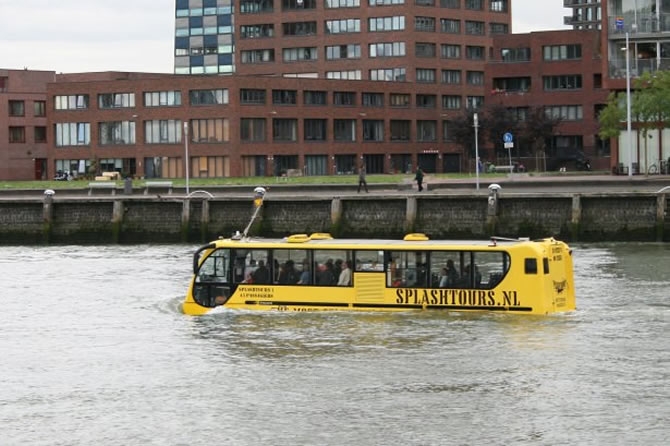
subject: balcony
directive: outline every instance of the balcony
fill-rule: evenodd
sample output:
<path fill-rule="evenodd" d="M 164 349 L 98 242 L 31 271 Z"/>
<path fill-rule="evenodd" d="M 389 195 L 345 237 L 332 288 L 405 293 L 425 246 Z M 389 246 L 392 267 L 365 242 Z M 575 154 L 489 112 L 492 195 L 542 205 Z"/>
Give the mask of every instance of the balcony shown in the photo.
<path fill-rule="evenodd" d="M 634 34 L 646 34 L 644 35 L 659 33 L 670 32 L 670 14 L 666 13 L 660 15 L 652 14 L 636 14 L 638 15 L 628 14 L 617 16 L 608 16 L 608 32 L 610 35 L 617 34 L 623 34 L 627 32 Z"/>

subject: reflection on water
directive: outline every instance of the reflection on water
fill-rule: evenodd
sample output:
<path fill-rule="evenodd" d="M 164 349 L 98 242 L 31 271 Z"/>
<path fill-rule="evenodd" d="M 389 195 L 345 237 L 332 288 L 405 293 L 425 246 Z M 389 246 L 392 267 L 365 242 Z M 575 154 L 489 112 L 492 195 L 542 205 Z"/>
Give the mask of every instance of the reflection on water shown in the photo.
<path fill-rule="evenodd" d="M 396 313 L 262 313 L 220 309 L 203 317 L 186 317 L 178 310 L 190 275 L 192 246 L 0 248 L 0 287 L 3 291 L 3 327 L 0 331 L 1 370 L 0 419 L 5 433 L 4 444 L 61 445 L 101 443 L 131 445 L 301 445 L 584 444 L 663 444 L 670 412 L 668 337 L 670 326 L 670 249 L 665 245 L 605 244 L 575 247 L 577 312 L 546 317 L 436 312 Z"/>

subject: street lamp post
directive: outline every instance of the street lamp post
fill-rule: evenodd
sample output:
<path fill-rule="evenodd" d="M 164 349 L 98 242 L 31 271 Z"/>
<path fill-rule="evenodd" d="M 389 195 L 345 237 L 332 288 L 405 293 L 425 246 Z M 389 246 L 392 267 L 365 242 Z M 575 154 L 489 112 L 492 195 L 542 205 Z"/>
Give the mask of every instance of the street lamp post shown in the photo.
<path fill-rule="evenodd" d="M 189 149 L 188 145 L 189 137 L 188 124 L 188 120 L 183 123 L 184 134 L 185 148 L 185 177 L 186 191 L 186 195 L 189 195 Z"/>
<path fill-rule="evenodd" d="M 480 189 L 479 178 L 479 164 L 478 141 L 478 131 L 479 125 L 478 118 L 478 114 L 475 112 L 473 116 L 473 126 L 475 130 L 475 160 L 476 182 L 476 189 L 478 190 Z"/>
<path fill-rule="evenodd" d="M 630 61 L 629 34 L 627 31 L 625 35 L 626 47 L 626 79 L 627 121 L 628 145 L 628 176 L 632 178 L 633 156 L 631 110 L 631 84 Z"/>

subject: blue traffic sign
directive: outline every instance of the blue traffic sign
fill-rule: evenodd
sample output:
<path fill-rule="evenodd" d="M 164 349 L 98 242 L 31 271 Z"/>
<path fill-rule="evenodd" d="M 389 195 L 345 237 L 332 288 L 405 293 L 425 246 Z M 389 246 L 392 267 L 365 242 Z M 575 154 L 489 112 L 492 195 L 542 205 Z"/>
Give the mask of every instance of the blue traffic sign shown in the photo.
<path fill-rule="evenodd" d="M 508 132 L 503 135 L 503 142 L 508 143 L 514 142 L 513 141 L 513 135 L 509 132 Z"/>

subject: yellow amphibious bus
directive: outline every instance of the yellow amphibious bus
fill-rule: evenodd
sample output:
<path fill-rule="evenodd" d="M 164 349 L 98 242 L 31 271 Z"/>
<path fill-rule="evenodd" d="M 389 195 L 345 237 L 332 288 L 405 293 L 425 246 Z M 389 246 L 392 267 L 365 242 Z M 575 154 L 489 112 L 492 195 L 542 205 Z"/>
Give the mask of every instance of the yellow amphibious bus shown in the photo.
<path fill-rule="evenodd" d="M 335 239 L 324 233 L 292 235 L 281 239 L 247 237 L 245 232 L 226 239 L 220 239 L 198 249 L 193 258 L 193 275 L 183 306 L 183 313 L 199 316 L 218 306 L 234 309 L 284 311 L 396 311 L 419 310 L 484 311 L 530 314 L 546 314 L 575 310 L 575 296 L 571 250 L 566 243 L 550 238 L 537 240 L 493 238 L 489 241 L 458 241 L 430 240 L 425 234 L 409 234 L 400 240 Z"/>

